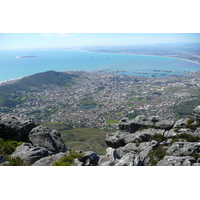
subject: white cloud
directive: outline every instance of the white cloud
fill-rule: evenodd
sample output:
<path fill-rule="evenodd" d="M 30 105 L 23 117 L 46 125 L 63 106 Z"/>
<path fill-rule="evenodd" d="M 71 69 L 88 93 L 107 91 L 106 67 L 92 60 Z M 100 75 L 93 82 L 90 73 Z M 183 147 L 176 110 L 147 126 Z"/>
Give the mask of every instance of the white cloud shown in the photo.
<path fill-rule="evenodd" d="M 73 37 L 74 35 L 75 34 L 67 33 L 59 33 L 59 35 L 58 33 L 59 37 Z"/>
<path fill-rule="evenodd" d="M 47 33 L 44 33 L 36 35 L 36 37 L 53 37 L 53 34 Z"/>
<path fill-rule="evenodd" d="M 126 37 L 125 39 L 137 40 L 141 39 L 145 39 L 147 37 Z"/>

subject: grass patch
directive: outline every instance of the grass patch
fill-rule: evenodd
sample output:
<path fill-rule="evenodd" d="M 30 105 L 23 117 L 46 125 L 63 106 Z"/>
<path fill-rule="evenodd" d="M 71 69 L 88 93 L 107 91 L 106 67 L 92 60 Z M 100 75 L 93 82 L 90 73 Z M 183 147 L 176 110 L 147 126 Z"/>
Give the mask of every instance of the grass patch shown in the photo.
<path fill-rule="evenodd" d="M 106 150 L 107 146 L 104 140 L 106 138 L 106 134 L 111 133 L 117 131 L 115 130 L 109 130 L 105 131 L 93 128 L 74 128 L 76 129 L 69 130 L 65 130 L 59 131 L 61 134 L 62 138 L 65 143 L 71 150 L 76 151 L 74 150 L 91 151 L 95 151 L 99 154 L 101 155 L 106 153 Z"/>
<path fill-rule="evenodd" d="M 54 162 L 52 166 L 73 166 L 74 164 L 74 159 L 82 157 L 84 154 L 83 154 L 72 152 L 71 151 L 69 155 L 65 154 L 61 159 L 55 162 Z"/>
<path fill-rule="evenodd" d="M 177 135 L 172 137 L 173 141 L 178 141 L 180 139 L 184 139 L 189 142 L 198 142 L 199 140 L 199 138 L 195 136 L 189 135 L 191 134 L 183 133 L 179 135 Z"/>
<path fill-rule="evenodd" d="M 22 144 L 23 144 L 23 142 L 19 142 L 15 141 L 7 140 L 0 139 L 0 154 L 4 155 L 4 156 L 12 154 L 15 150 L 16 148 Z"/>
<path fill-rule="evenodd" d="M 9 163 L 6 163 L 2 165 L 4 166 L 28 166 L 25 162 L 18 157 L 16 158 L 9 158 Z"/>
<path fill-rule="evenodd" d="M 95 101 L 94 101 L 92 97 L 85 97 L 87 98 L 83 98 L 80 103 L 79 106 L 81 107 L 92 106 L 96 106 L 97 105 Z"/>
<path fill-rule="evenodd" d="M 155 140 L 160 143 L 160 142 L 167 141 L 167 138 L 161 134 L 155 133 L 152 137 L 153 140 Z"/>
<path fill-rule="evenodd" d="M 106 120 L 106 125 L 118 124 L 118 120 Z"/>
<path fill-rule="evenodd" d="M 164 150 L 162 145 L 161 145 L 157 147 L 152 151 L 151 152 L 149 155 L 150 160 L 150 164 L 153 166 L 156 166 L 158 162 L 159 161 L 163 159 L 166 154 L 166 150 Z"/>

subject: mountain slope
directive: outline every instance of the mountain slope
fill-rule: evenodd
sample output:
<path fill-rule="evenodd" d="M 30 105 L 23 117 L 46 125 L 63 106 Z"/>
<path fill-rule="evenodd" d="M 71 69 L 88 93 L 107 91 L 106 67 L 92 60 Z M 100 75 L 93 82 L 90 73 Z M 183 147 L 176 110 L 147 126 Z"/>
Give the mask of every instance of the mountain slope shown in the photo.
<path fill-rule="evenodd" d="M 61 72 L 49 71 L 45 72 L 39 73 L 29 76 L 25 77 L 12 84 L 4 85 L 0 87 L 0 106 L 10 106 L 14 105 L 20 102 L 17 102 L 9 100 L 9 96 L 13 93 L 15 93 L 20 90 L 23 91 L 28 91 L 32 88 L 30 87 L 36 87 L 44 85 L 53 84 L 57 86 L 66 86 L 64 87 L 71 86 L 74 82 L 74 80 L 79 76 L 77 75 L 73 75 Z"/>

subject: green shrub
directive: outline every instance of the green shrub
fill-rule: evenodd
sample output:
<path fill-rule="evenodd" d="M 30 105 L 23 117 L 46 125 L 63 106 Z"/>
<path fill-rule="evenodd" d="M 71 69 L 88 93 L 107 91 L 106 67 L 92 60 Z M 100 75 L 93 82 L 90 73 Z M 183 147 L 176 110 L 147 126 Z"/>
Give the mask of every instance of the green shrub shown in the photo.
<path fill-rule="evenodd" d="M 199 126 L 197 125 L 192 125 L 193 121 L 194 122 L 196 121 L 194 119 L 190 119 L 187 121 L 186 128 L 188 128 L 192 130 L 197 130 L 195 129 Z"/>
<path fill-rule="evenodd" d="M 192 124 L 195 120 L 193 119 L 188 119 L 187 124 L 188 125 Z"/>
<path fill-rule="evenodd" d="M 65 154 L 61 159 L 55 162 L 54 162 L 52 166 L 73 166 L 74 162 L 74 159 L 79 158 L 84 155 L 84 154 L 72 152 L 71 151 L 69 155 Z"/>
<path fill-rule="evenodd" d="M 5 155 L 9 155 L 13 153 L 17 147 L 21 145 L 23 142 L 19 142 L 15 141 L 7 140 L 0 139 L 0 154 Z"/>
<path fill-rule="evenodd" d="M 152 137 L 152 139 L 157 141 L 158 142 L 159 142 L 167 141 L 167 138 L 161 134 L 155 133 Z"/>
<path fill-rule="evenodd" d="M 153 166 L 155 166 L 159 160 L 162 160 L 166 154 L 166 150 L 164 150 L 162 145 L 161 145 L 157 147 L 152 151 L 151 152 L 149 155 L 150 160 L 150 164 Z"/>
<path fill-rule="evenodd" d="M 175 127 L 174 132 L 178 132 L 181 128 L 176 128 Z"/>
<path fill-rule="evenodd" d="M 8 165 L 6 162 L 3 166 L 28 166 L 25 162 L 18 157 L 16 158 L 10 158 L 8 159 L 9 161 Z"/>
<path fill-rule="evenodd" d="M 189 142 L 198 142 L 199 140 L 199 138 L 195 136 L 185 133 L 181 133 L 183 134 L 177 135 L 172 137 L 173 140 L 177 140 L 178 142 L 178 139 L 184 139 L 188 141 Z"/>

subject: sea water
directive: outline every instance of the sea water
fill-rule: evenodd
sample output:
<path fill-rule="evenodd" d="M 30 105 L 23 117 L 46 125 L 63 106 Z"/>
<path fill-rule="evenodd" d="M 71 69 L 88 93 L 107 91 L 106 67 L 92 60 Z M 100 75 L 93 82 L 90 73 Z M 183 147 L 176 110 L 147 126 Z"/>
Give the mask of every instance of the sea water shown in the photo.
<path fill-rule="evenodd" d="M 163 76 L 167 76 L 170 74 L 185 75 L 181 72 L 192 71 L 200 71 L 200 65 L 192 62 L 180 59 L 163 57 L 155 56 L 137 55 L 127 54 L 95 53 L 83 51 L 68 50 L 62 49 L 58 50 L 52 49 L 29 49 L 24 50 L 0 50 L 0 82 L 17 78 L 21 78 L 25 76 L 31 75 L 36 73 L 43 72 L 50 70 L 61 71 L 94 71 L 107 69 L 125 71 L 124 73 L 129 75 L 156 76 L 162 77 Z M 39 57 L 21 58 L 16 58 L 19 56 L 29 56 L 32 55 Z M 159 70 L 174 71 L 172 72 L 164 72 Z"/>

